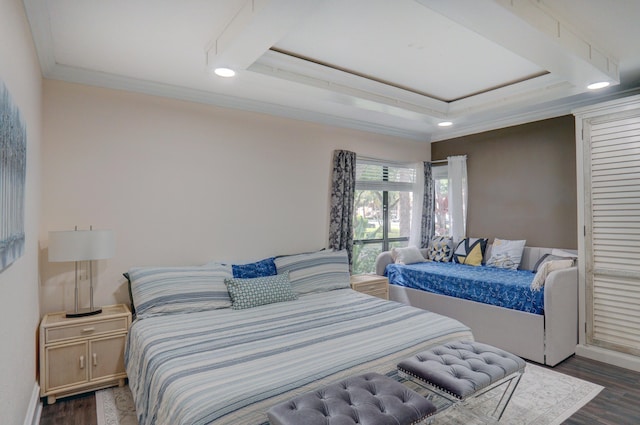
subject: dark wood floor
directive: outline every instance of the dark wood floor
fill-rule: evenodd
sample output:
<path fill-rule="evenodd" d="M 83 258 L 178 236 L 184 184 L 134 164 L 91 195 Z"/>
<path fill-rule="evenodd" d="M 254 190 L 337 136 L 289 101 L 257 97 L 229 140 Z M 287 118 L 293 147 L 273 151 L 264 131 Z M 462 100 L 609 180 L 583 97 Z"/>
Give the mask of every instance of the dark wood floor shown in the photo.
<path fill-rule="evenodd" d="M 40 420 L 40 425 L 97 425 L 95 394 L 91 392 L 86 394 L 60 399 L 56 403 L 49 405 L 45 404 L 43 407 Z"/>
<path fill-rule="evenodd" d="M 556 371 L 602 385 L 606 388 L 601 393 L 564 423 L 568 425 L 640 425 L 640 373 L 635 372 L 580 357 L 573 356 L 554 368 Z M 63 399 L 52 405 L 45 405 L 42 412 L 40 425 L 97 425 L 95 398 L 91 392 L 90 394 Z"/>
<path fill-rule="evenodd" d="M 605 387 L 594 400 L 589 403 L 563 424 L 569 425 L 640 425 L 640 373 L 631 371 L 584 358 L 574 356 L 555 367 L 554 370 L 601 385 Z"/>

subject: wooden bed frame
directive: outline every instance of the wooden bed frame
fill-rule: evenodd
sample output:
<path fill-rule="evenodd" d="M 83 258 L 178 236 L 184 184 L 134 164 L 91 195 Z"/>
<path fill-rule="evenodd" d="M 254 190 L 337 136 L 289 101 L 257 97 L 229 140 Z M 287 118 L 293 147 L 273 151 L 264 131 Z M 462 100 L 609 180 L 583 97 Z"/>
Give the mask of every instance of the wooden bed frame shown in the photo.
<path fill-rule="evenodd" d="M 457 319 L 471 328 L 476 340 L 501 348 L 529 360 L 539 363 L 554 366 L 575 353 L 575 349 L 578 342 L 578 275 L 577 266 L 551 272 L 545 281 L 544 296 L 545 313 L 540 315 L 520 311 L 399 286 L 390 284 L 389 289 L 390 299 Z M 544 254 L 552 252 L 552 248 L 525 247 L 520 269 L 532 270 L 537 262 Z M 382 276 L 387 265 L 393 262 L 389 251 L 380 254 L 376 261 L 376 273 Z M 487 257 L 491 254 L 488 247 Z M 427 251 L 422 249 L 423 256 Z"/>

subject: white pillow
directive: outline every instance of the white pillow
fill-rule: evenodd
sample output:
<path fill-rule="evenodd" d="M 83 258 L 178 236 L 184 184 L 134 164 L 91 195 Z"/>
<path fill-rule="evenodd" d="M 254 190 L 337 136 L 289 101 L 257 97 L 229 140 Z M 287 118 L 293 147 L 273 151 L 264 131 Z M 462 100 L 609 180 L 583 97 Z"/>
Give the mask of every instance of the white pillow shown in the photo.
<path fill-rule="evenodd" d="M 567 259 L 563 260 L 554 260 L 546 262 L 539 267 L 538 271 L 535 276 L 531 285 L 531 289 L 538 291 L 544 286 L 547 276 L 553 271 L 565 268 L 572 267 L 574 263 L 573 259 Z"/>
<path fill-rule="evenodd" d="M 578 256 L 577 252 L 576 252 L 569 250 L 565 250 L 561 249 L 553 248 L 551 254 L 552 255 L 562 257 L 566 257 L 577 258 Z"/>
<path fill-rule="evenodd" d="M 417 263 L 421 262 L 425 262 L 426 260 L 422 255 L 420 251 L 417 247 L 408 247 L 404 248 L 392 248 L 391 253 L 393 259 L 396 264 L 401 264 L 403 265 Z"/>
<path fill-rule="evenodd" d="M 506 240 L 495 238 L 491 250 L 491 256 L 486 265 L 490 267 L 517 270 L 521 261 L 522 255 L 527 240 Z"/>

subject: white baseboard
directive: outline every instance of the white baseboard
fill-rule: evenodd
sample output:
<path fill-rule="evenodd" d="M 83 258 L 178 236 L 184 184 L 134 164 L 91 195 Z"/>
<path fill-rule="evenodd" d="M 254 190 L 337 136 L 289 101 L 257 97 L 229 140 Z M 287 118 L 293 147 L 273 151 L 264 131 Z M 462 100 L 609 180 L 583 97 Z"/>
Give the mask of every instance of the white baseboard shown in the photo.
<path fill-rule="evenodd" d="M 24 421 L 24 425 L 39 425 L 42 408 L 42 403 L 40 400 L 40 388 L 38 382 L 35 382 L 31 397 Z"/>
<path fill-rule="evenodd" d="M 589 345 L 579 344 L 576 348 L 576 355 L 599 361 L 616 366 L 640 372 L 640 357 L 613 351 Z"/>

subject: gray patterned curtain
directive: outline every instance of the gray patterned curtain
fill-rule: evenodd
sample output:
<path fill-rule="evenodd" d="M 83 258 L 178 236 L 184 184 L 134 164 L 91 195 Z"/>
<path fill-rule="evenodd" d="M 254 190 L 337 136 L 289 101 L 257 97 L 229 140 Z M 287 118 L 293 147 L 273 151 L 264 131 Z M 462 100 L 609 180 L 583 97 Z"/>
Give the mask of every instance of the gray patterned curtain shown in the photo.
<path fill-rule="evenodd" d="M 432 174 L 432 164 L 429 162 L 424 162 L 424 191 L 421 226 L 421 247 L 424 248 L 428 247 L 429 243 L 435 232 L 434 220 L 435 208 L 435 189 Z"/>
<path fill-rule="evenodd" d="M 356 165 L 356 153 L 343 150 L 335 150 L 333 158 L 332 189 L 331 194 L 330 226 L 329 231 L 329 248 L 339 250 L 346 249 L 348 253 L 350 267 L 352 263 L 353 243 L 353 217 L 356 177 L 355 173 Z"/>

